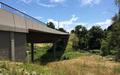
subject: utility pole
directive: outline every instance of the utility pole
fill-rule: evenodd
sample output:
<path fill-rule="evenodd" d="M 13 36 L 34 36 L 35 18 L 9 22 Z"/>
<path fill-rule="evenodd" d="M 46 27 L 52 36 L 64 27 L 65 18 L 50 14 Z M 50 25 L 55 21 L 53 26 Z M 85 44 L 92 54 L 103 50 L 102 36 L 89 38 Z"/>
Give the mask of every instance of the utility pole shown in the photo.
<path fill-rule="evenodd" d="M 59 19 L 58 21 L 58 30 L 59 28 Z"/>

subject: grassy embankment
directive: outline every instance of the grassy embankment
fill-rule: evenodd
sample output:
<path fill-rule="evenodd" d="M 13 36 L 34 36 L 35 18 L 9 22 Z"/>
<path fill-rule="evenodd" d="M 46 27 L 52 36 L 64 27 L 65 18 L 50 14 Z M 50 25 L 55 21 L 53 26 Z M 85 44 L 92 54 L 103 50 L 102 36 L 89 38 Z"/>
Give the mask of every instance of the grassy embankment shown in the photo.
<path fill-rule="evenodd" d="M 46 64 L 48 65 L 43 66 L 39 64 L 28 64 L 22 63 L 8 62 L 10 61 L 4 62 L 0 62 L 0 72 L 4 74 L 2 75 L 8 75 L 6 74 L 11 75 L 120 75 L 120 63 L 114 62 L 115 61 L 110 61 L 107 59 L 99 56 L 93 55 L 91 56 L 83 56 L 75 59 L 67 60 L 57 62 L 53 62 Z"/>

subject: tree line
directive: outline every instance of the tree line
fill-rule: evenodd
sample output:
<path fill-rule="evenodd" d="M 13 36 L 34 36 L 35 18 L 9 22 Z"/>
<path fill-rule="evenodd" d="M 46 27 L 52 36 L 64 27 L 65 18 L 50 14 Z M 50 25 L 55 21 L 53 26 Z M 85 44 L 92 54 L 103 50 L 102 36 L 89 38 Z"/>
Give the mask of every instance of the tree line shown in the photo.
<path fill-rule="evenodd" d="M 102 53 L 100 53 L 102 56 L 113 55 L 117 61 L 120 59 L 120 25 L 119 16 L 116 14 L 112 19 L 113 23 L 107 28 L 103 30 L 100 26 L 93 26 L 88 30 L 85 26 L 81 25 L 77 25 L 74 29 L 75 30 L 71 30 L 71 34 L 75 34 L 77 38 L 78 39 L 74 39 L 73 44 L 72 46 L 75 51 L 82 50 L 87 51 L 98 50 Z M 56 29 L 54 23 L 50 22 L 46 24 L 48 25 L 47 26 L 54 29 L 64 32 L 66 32 L 66 30 L 62 28 Z"/>
<path fill-rule="evenodd" d="M 81 25 L 77 25 L 74 29 L 75 30 L 71 30 L 71 33 L 76 35 L 77 38 L 74 38 L 72 46 L 74 50 L 77 50 L 75 51 L 80 50 L 89 51 L 96 50 L 96 49 L 100 51 L 100 53 L 102 56 L 106 56 L 110 55 L 114 56 L 114 57 L 116 61 L 120 61 L 120 0 L 115 0 L 115 2 L 119 9 L 118 13 L 113 16 L 112 21 L 113 21 L 111 25 L 107 28 L 103 30 L 101 27 L 96 25 L 97 26 L 93 26 L 88 30 L 85 26 Z M 47 23 L 47 26 L 51 28 L 55 29 L 55 27 L 53 23 L 52 22 L 48 22 L 50 23 Z M 62 28 L 60 28 L 56 30 L 62 31 L 65 32 L 67 31 Z"/>

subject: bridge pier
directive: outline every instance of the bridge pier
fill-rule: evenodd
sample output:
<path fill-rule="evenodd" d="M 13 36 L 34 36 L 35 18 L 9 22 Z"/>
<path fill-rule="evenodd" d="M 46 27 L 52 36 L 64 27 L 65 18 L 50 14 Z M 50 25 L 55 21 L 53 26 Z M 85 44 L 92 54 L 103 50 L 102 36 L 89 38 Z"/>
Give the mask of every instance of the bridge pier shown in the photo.
<path fill-rule="evenodd" d="M 56 42 L 54 42 L 53 45 L 53 52 L 54 60 L 56 60 Z"/>
<path fill-rule="evenodd" d="M 31 60 L 34 64 L 34 43 L 31 43 Z"/>
<path fill-rule="evenodd" d="M 10 32 L 10 44 L 11 48 L 10 46 L 11 50 L 10 48 L 11 52 L 11 60 L 14 61 L 15 61 L 15 43 L 14 32 Z"/>
<path fill-rule="evenodd" d="M 61 39 L 57 39 L 57 40 L 53 42 L 53 52 L 54 60 L 56 61 L 57 60 L 56 57 L 56 50 L 57 44 L 60 40 Z"/>

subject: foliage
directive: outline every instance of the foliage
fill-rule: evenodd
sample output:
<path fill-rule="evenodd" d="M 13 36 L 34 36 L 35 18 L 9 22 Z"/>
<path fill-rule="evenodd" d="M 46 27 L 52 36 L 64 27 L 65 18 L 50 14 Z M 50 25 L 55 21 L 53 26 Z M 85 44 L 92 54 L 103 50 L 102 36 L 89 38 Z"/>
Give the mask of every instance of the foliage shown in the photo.
<path fill-rule="evenodd" d="M 108 36 L 105 36 L 107 33 L 106 29 L 105 31 L 99 26 L 94 26 L 89 30 L 85 29 L 87 28 L 81 25 L 78 25 L 76 26 L 74 31 L 76 36 L 77 36 L 78 40 L 79 41 L 74 40 L 73 43 L 73 48 L 76 50 L 80 49 L 83 50 L 89 50 L 90 49 L 91 50 L 96 49 L 100 49 L 101 47 L 102 38 L 103 39 Z M 76 39 L 75 37 L 74 39 Z"/>
<path fill-rule="evenodd" d="M 115 2 L 118 7 L 119 9 L 120 7 L 120 0 L 115 0 Z"/>
<path fill-rule="evenodd" d="M 82 49 L 86 49 L 87 47 L 87 35 L 88 31 L 87 31 L 86 27 L 82 26 L 83 25 L 79 25 L 75 27 L 75 33 L 77 36 L 79 40 L 79 42 L 75 42 L 76 45 L 79 45 L 79 48 Z"/>
<path fill-rule="evenodd" d="M 89 30 L 89 34 L 88 45 L 89 49 L 100 49 L 101 45 L 101 41 L 105 36 L 104 32 L 100 26 L 94 26 Z"/>
<path fill-rule="evenodd" d="M 0 69 L 1 73 L 0 74 L 2 73 L 2 75 L 42 75 L 40 74 L 44 75 L 48 75 L 52 73 L 50 69 L 48 67 L 34 64 L 21 63 L 15 62 L 6 61 L 4 62 L 0 62 Z"/>
<path fill-rule="evenodd" d="M 103 41 L 102 39 L 102 44 L 101 48 L 102 54 L 103 56 L 110 55 L 114 55 L 116 60 L 116 61 L 120 61 L 120 41 L 119 43 L 120 39 L 120 26 L 119 19 L 120 21 L 119 17 L 120 15 L 118 15 L 116 14 L 112 19 L 113 23 L 112 21 L 112 24 L 108 27 L 106 33 L 107 31 L 107 35 Z"/>
<path fill-rule="evenodd" d="M 90 53 L 98 55 L 102 54 L 101 53 L 101 51 L 99 50 L 90 50 Z"/>
<path fill-rule="evenodd" d="M 120 58 L 120 41 L 119 43 L 120 39 L 120 30 L 119 17 L 118 15 L 115 15 L 112 19 L 113 22 L 111 26 L 108 27 L 109 32 L 107 32 L 112 34 L 109 35 L 109 39 L 107 39 L 108 41 L 107 40 L 108 46 L 108 50 L 115 50 L 116 53 L 115 54 L 116 57 L 114 58 L 118 61 Z"/>
<path fill-rule="evenodd" d="M 55 27 L 54 23 L 50 22 L 49 23 L 48 21 L 47 26 L 53 29 L 55 29 Z"/>
<path fill-rule="evenodd" d="M 62 28 L 57 29 L 62 32 L 66 32 L 66 30 Z"/>
<path fill-rule="evenodd" d="M 101 50 L 101 55 L 104 56 L 111 54 L 110 53 L 110 51 L 108 47 L 108 42 L 106 40 L 102 40 L 102 41 L 101 45 L 102 43 Z"/>
<path fill-rule="evenodd" d="M 86 27 L 85 27 L 81 25 L 77 25 L 75 28 L 75 33 L 79 38 L 82 37 L 86 37 L 87 33 L 87 31 Z"/>
<path fill-rule="evenodd" d="M 71 30 L 71 34 L 74 33 L 76 32 L 73 30 Z"/>
<path fill-rule="evenodd" d="M 99 56 L 94 55 L 90 56 L 83 55 L 83 57 L 81 54 L 81 57 L 75 59 L 67 60 L 56 62 L 52 62 L 48 64 L 43 66 L 38 63 L 31 64 L 15 62 L 5 61 L 1 61 L 0 64 L 0 74 L 3 75 L 86 75 L 90 74 L 95 75 L 119 75 L 120 73 L 120 63 L 115 63 L 117 62 L 110 61 L 106 58 Z M 69 53 L 65 55 L 71 56 L 71 54 L 75 54 L 74 55 L 77 53 L 71 53 L 69 54 Z"/>
<path fill-rule="evenodd" d="M 61 60 L 67 60 L 79 57 L 83 56 L 87 56 L 87 54 L 85 54 L 77 52 L 66 52 L 68 53 L 64 53 L 64 54 L 61 58 Z"/>

